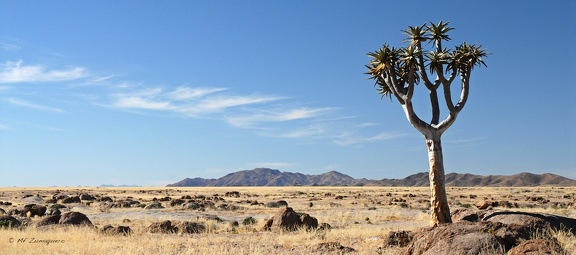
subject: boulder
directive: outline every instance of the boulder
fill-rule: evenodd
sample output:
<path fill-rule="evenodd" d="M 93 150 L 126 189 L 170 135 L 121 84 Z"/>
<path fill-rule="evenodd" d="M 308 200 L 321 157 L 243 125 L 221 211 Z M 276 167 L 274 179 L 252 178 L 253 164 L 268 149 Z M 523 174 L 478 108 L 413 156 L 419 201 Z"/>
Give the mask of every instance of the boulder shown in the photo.
<path fill-rule="evenodd" d="M 23 211 L 21 211 L 20 216 L 25 217 L 44 216 L 47 210 L 46 206 L 42 205 L 32 204 L 27 204 L 29 205 L 25 205 Z"/>
<path fill-rule="evenodd" d="M 403 247 L 407 246 L 413 239 L 415 234 L 411 231 L 390 231 L 384 242 L 384 247 L 396 246 Z"/>
<path fill-rule="evenodd" d="M 58 223 L 58 224 L 77 225 L 88 226 L 92 227 L 93 225 L 92 223 L 87 216 L 79 212 L 77 212 L 71 211 L 73 212 L 69 212 L 62 214 Z"/>
<path fill-rule="evenodd" d="M 22 225 L 20 221 L 13 217 L 9 215 L 0 215 L 0 229 L 7 228 L 18 228 Z"/>
<path fill-rule="evenodd" d="M 152 233 L 164 233 L 168 234 L 177 233 L 179 229 L 175 226 L 173 226 L 171 221 L 167 220 L 165 221 L 152 223 L 147 229 L 147 232 Z"/>
<path fill-rule="evenodd" d="M 79 199 L 85 201 L 90 201 L 95 200 L 95 197 L 87 193 L 83 193 L 79 195 Z"/>
<path fill-rule="evenodd" d="M 483 201 L 479 201 L 476 205 L 476 206 L 479 210 L 483 210 L 488 209 L 491 205 L 492 207 L 492 203 L 489 202 L 485 200 L 481 200 Z"/>
<path fill-rule="evenodd" d="M 516 225 L 528 225 L 534 228 L 544 228 L 549 227 L 554 230 L 569 231 L 576 235 L 576 219 L 555 215 L 544 214 L 523 212 L 507 211 L 496 211 L 487 214 L 481 219 L 484 221 L 500 222 L 509 225 L 515 224 Z"/>
<path fill-rule="evenodd" d="M 61 215 L 59 214 L 55 214 L 57 215 L 52 215 L 44 218 L 37 223 L 36 222 L 36 227 L 40 227 L 48 225 L 58 224 L 61 218 Z"/>
<path fill-rule="evenodd" d="M 303 227 L 309 230 L 318 228 L 318 223 L 317 219 L 307 214 L 297 213 L 290 207 L 284 207 L 279 210 L 273 217 L 269 219 L 263 228 L 264 231 L 276 230 L 293 231 Z"/>
<path fill-rule="evenodd" d="M 492 223 L 487 223 L 481 222 L 479 223 L 463 222 L 442 225 L 430 228 L 426 228 L 416 233 L 412 242 L 406 248 L 402 254 L 406 255 L 449 254 L 476 255 L 482 252 L 492 254 L 504 254 L 506 243 L 500 238 L 492 234 L 496 226 Z"/>
<path fill-rule="evenodd" d="M 122 235 L 127 236 L 131 234 L 132 232 L 131 228 L 128 226 L 119 226 L 115 227 L 111 225 L 106 225 L 102 228 L 101 232 L 104 234 L 113 235 Z"/>
<path fill-rule="evenodd" d="M 562 247 L 555 238 L 550 239 L 537 239 L 527 240 L 521 243 L 517 246 L 513 248 L 508 251 L 507 255 L 529 255 L 552 254 L 556 254 L 560 255 L 564 254 L 568 254 Z"/>
<path fill-rule="evenodd" d="M 206 231 L 206 227 L 202 224 L 201 223 L 191 222 L 186 221 L 176 225 L 176 229 L 177 228 L 179 233 L 182 234 L 191 234 L 202 233 Z"/>
<path fill-rule="evenodd" d="M 65 198 L 60 200 L 60 203 L 66 204 L 69 203 L 81 203 L 80 197 L 78 196 L 73 196 L 69 197 L 65 197 Z"/>
<path fill-rule="evenodd" d="M 28 204 L 43 204 L 45 203 L 44 199 L 38 196 L 29 196 L 22 199 L 22 202 Z"/>
<path fill-rule="evenodd" d="M 144 209 L 160 209 L 164 208 L 160 202 L 155 201 L 153 202 L 152 202 L 144 207 Z"/>

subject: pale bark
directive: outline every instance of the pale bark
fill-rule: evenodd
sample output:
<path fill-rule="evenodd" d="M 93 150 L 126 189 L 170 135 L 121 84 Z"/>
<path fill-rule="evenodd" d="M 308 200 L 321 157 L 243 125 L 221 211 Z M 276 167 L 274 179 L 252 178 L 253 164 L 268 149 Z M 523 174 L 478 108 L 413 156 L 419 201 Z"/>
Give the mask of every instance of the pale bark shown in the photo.
<path fill-rule="evenodd" d="M 431 226 L 434 226 L 445 223 L 452 223 L 451 215 L 446 193 L 445 182 L 445 177 L 443 159 L 440 135 L 426 138 L 426 145 L 428 150 L 429 164 L 429 177 L 431 192 Z"/>

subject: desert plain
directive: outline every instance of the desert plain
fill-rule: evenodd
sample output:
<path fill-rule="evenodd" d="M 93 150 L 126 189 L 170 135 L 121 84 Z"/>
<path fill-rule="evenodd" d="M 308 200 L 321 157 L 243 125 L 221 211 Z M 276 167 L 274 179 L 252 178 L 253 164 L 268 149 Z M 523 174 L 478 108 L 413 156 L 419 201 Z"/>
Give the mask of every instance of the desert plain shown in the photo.
<path fill-rule="evenodd" d="M 400 254 L 404 247 L 385 244 L 389 233 L 402 230 L 413 231 L 429 226 L 430 193 L 428 187 L 341 187 L 297 186 L 290 187 L 58 187 L 0 188 L 0 212 L 10 213 L 23 224 L 17 228 L 0 228 L 0 254 L 82 254 L 86 255 L 141 254 L 343 254 Z M 447 187 L 451 210 L 477 210 L 480 205 L 487 205 L 489 210 L 506 210 L 559 215 L 576 219 L 576 187 Z M 294 231 L 264 230 L 265 223 L 287 204 L 296 212 L 308 214 L 316 219 L 323 228 L 311 229 L 301 228 Z M 57 209 L 62 213 L 79 212 L 87 216 L 94 226 L 54 225 L 38 227 L 38 223 L 47 217 L 19 213 L 28 204 L 36 204 L 46 206 L 48 215 Z M 202 231 L 165 233 L 152 233 L 150 225 L 168 220 L 174 225 L 184 222 L 192 222 L 202 226 Z M 576 254 L 576 237 L 570 232 L 557 231 L 554 236 L 569 254 Z M 109 225 L 130 227 L 130 233 L 114 233 L 102 231 Z"/>

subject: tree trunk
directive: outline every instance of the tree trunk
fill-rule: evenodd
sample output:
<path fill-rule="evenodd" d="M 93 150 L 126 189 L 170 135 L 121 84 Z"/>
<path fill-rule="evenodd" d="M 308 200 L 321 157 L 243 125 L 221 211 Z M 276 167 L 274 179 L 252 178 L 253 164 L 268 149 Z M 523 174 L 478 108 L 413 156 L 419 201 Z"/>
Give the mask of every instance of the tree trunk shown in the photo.
<path fill-rule="evenodd" d="M 431 225 L 434 226 L 444 223 L 451 223 L 452 221 L 445 188 L 445 179 L 441 141 L 441 135 L 434 135 L 430 138 L 426 137 L 426 143 L 428 151 L 429 163 L 429 177 L 431 192 Z"/>

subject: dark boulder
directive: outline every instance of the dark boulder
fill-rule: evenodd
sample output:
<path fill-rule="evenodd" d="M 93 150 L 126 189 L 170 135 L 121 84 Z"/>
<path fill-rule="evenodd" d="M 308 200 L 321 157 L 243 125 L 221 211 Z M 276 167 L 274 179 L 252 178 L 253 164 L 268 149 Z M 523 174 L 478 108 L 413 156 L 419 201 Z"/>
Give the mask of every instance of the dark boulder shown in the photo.
<path fill-rule="evenodd" d="M 317 219 L 307 214 L 297 213 L 290 207 L 284 207 L 279 210 L 273 217 L 268 220 L 263 228 L 266 231 L 275 230 L 294 231 L 300 228 L 305 228 L 309 230 L 318 228 L 318 223 Z"/>
<path fill-rule="evenodd" d="M 32 204 L 27 204 L 29 205 L 25 205 L 23 210 L 21 211 L 20 216 L 25 217 L 44 216 L 47 210 L 46 206 L 42 205 Z"/>
<path fill-rule="evenodd" d="M 104 234 L 111 235 L 122 235 L 127 236 L 131 234 L 132 232 L 131 228 L 128 226 L 119 226 L 115 227 L 111 225 L 106 225 L 102 228 L 101 232 Z"/>
<path fill-rule="evenodd" d="M 191 234 L 202 233 L 206 231 L 206 227 L 202 224 L 201 223 L 191 222 L 186 221 L 176 225 L 176 229 L 177 228 L 179 233 L 182 234 Z"/>
<path fill-rule="evenodd" d="M 147 229 L 147 232 L 152 233 L 161 233 L 170 234 L 177 233 L 179 229 L 175 226 L 173 226 L 171 221 L 167 220 L 165 221 L 152 223 Z"/>
<path fill-rule="evenodd" d="M 73 225 L 77 225 L 88 226 L 92 227 L 93 225 L 92 223 L 87 216 L 79 212 L 73 212 L 69 212 L 62 214 L 58 223 L 58 224 Z"/>
<path fill-rule="evenodd" d="M 17 228 L 18 228 L 22 225 L 20 221 L 17 219 L 9 215 L 0 215 L 0 229 Z"/>
<path fill-rule="evenodd" d="M 49 225 L 58 224 L 61 218 L 61 215 L 59 214 L 55 214 L 57 215 L 53 215 L 46 217 L 45 217 L 37 223 L 36 222 L 36 227 L 40 227 Z"/>
<path fill-rule="evenodd" d="M 396 246 L 403 247 L 407 246 L 413 239 L 415 234 L 411 231 L 391 231 L 385 239 L 384 243 L 384 247 Z"/>

